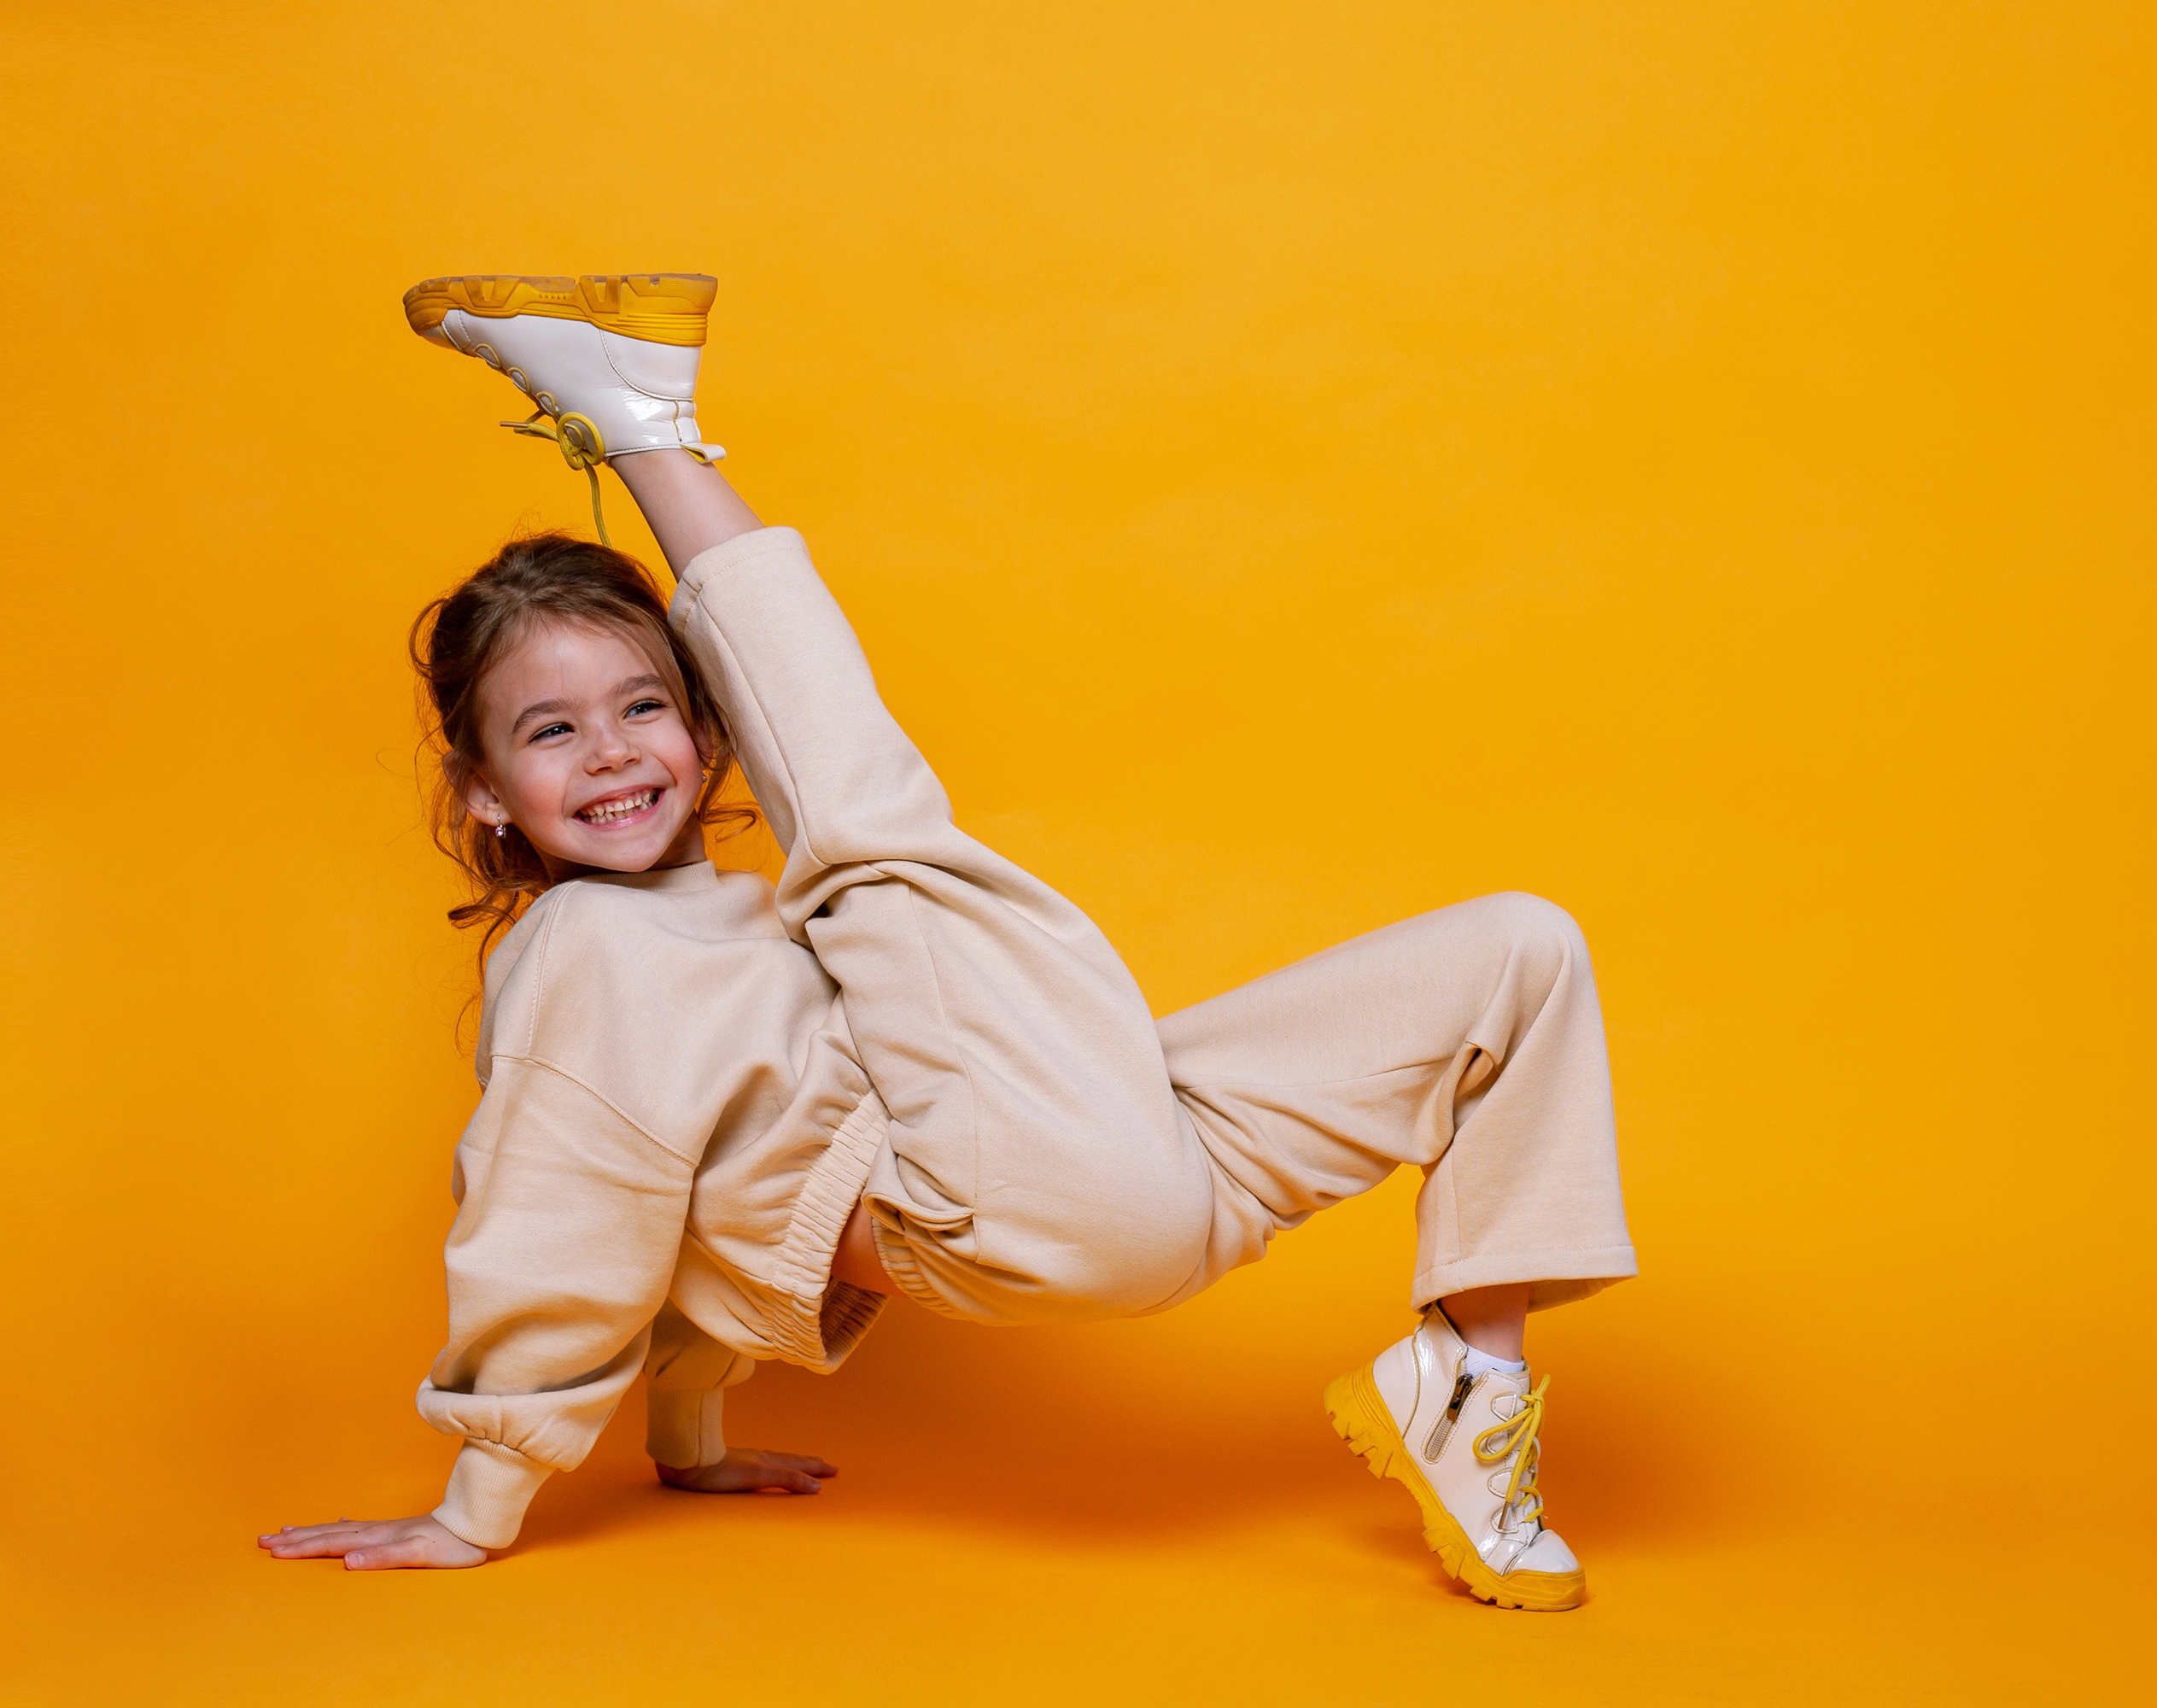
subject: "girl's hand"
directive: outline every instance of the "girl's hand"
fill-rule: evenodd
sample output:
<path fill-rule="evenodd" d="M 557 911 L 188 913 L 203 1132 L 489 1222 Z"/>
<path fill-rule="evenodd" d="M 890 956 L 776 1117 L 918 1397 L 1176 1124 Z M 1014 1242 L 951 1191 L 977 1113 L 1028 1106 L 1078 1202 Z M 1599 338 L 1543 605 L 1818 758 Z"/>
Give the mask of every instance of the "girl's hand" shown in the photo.
<path fill-rule="evenodd" d="M 821 1491 L 820 1479 L 837 1475 L 837 1467 L 820 1457 L 750 1449 L 729 1449 L 722 1461 L 710 1465 L 684 1469 L 659 1465 L 656 1466 L 660 1481 L 670 1487 L 701 1493 L 731 1493 L 774 1489 L 792 1494 L 814 1494 Z"/>
<path fill-rule="evenodd" d="M 342 1557 L 347 1571 L 403 1568 L 465 1568 L 485 1564 L 488 1551 L 461 1540 L 430 1516 L 383 1521 L 351 1521 L 282 1529 L 279 1532 L 259 1536 L 258 1544 L 281 1559 Z"/>

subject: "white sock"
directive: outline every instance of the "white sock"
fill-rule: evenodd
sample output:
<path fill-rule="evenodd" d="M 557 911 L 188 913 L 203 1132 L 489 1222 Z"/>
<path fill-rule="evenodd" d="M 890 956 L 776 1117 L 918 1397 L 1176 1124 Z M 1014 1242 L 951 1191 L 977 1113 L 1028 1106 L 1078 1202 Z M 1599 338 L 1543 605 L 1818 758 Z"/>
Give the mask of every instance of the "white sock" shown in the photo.
<path fill-rule="evenodd" d="M 1469 1344 L 1461 1367 L 1464 1374 L 1475 1378 L 1491 1372 L 1520 1373 L 1528 1370 L 1526 1360 L 1502 1360 Z"/>

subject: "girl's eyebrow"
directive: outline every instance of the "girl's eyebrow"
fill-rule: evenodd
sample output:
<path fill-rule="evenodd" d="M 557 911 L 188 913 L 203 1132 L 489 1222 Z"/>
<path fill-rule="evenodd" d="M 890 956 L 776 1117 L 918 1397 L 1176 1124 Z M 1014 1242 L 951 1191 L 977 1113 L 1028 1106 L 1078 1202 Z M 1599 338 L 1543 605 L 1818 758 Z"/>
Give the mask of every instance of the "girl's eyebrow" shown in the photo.
<path fill-rule="evenodd" d="M 510 734 L 513 737 L 532 719 L 574 709 L 570 701 L 558 698 L 533 703 L 523 709 L 513 722 Z M 647 673 L 622 680 L 608 691 L 605 698 L 617 698 L 636 690 L 665 687 L 663 679 L 655 673 Z"/>

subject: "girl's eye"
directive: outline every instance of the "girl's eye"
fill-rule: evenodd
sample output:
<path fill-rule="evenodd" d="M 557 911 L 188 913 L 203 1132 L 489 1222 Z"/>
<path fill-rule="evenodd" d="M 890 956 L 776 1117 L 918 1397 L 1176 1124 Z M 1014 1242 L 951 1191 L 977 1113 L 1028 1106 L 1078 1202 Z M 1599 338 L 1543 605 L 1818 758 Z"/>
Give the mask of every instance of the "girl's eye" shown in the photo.
<path fill-rule="evenodd" d="M 570 726 L 565 723 L 558 722 L 543 727 L 535 731 L 529 740 L 535 742 L 554 735 L 570 733 Z"/>
<path fill-rule="evenodd" d="M 647 699 L 638 701 L 628 707 L 625 715 L 633 717 L 664 709 L 664 703 L 656 699 Z"/>

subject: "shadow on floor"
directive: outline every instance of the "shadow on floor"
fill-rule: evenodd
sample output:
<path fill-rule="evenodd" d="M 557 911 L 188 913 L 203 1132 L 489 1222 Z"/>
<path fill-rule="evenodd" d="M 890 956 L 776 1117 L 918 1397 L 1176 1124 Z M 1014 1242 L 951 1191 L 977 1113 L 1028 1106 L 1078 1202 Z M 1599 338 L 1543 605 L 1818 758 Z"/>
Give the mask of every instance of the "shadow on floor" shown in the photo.
<path fill-rule="evenodd" d="M 1055 1539 L 1067 1547 L 1223 1539 L 1251 1524 L 1301 1518 L 1333 1524 L 1390 1555 L 1425 1560 L 1413 1507 L 1398 1488 L 1374 1483 L 1333 1434 L 1317 1401 L 1338 1349 L 1202 1362 L 1190 1354 L 1190 1336 L 1160 1333 L 1148 1322 L 1001 1333 L 894 1308 L 844 1370 L 830 1378 L 773 1365 L 728 1395 L 728 1436 L 736 1444 L 821 1453 L 842 1466 L 823 1514 L 801 1511 L 810 1500 L 778 1496 L 695 1497 L 659 1489 L 641 1452 L 641 1404 L 628 1406 L 583 1470 L 553 1484 L 535 1509 L 523 1546 L 538 1548 L 649 1524 L 679 1524 L 687 1502 L 723 1501 L 731 1524 L 856 1522 Z M 1698 1417 L 1663 1416 L 1639 1378 L 1648 1361 L 1613 1348 L 1599 1357 L 1572 1357 L 1562 1393 L 1554 1384 L 1546 1483 L 1555 1526 L 1584 1548 L 1691 1537 L 1714 1527 L 1717 1502 L 1698 1449 Z"/>

